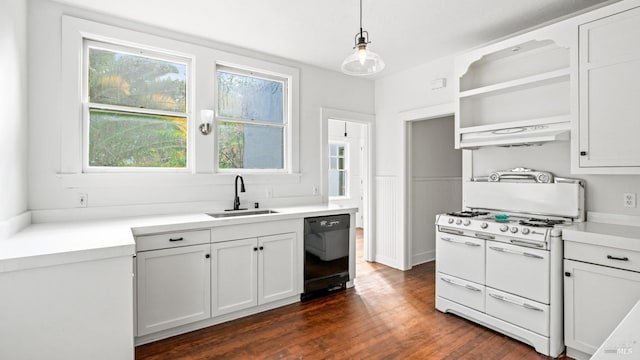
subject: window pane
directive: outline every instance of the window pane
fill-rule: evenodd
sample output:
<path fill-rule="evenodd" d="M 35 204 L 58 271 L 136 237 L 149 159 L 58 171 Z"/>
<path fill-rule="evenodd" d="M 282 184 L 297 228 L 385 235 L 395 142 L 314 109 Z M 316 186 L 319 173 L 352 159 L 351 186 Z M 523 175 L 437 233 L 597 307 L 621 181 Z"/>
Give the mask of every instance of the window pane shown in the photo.
<path fill-rule="evenodd" d="M 283 124 L 283 82 L 264 79 L 220 71 L 217 72 L 218 88 L 218 112 L 219 116 L 230 118 L 248 120 L 253 120 Z"/>
<path fill-rule="evenodd" d="M 330 160 L 330 169 L 338 170 L 337 162 L 337 158 L 333 157 L 331 157 Z"/>
<path fill-rule="evenodd" d="M 249 125 L 227 122 L 220 122 L 218 126 L 219 168 L 224 169 L 283 169 L 284 165 L 283 156 L 283 128 L 277 127 L 253 125 Z"/>
<path fill-rule="evenodd" d="M 345 172 L 343 171 L 339 171 L 338 174 L 339 192 L 339 196 L 345 196 L 346 194 L 345 187 L 346 189 L 345 182 Z"/>
<path fill-rule="evenodd" d="M 97 103 L 180 112 L 186 112 L 186 64 L 177 63 L 124 53 L 93 48 L 89 48 L 89 101 Z"/>
<path fill-rule="evenodd" d="M 338 158 L 338 169 L 344 170 L 345 169 L 344 162 L 345 161 L 344 158 L 340 157 L 342 158 Z"/>
<path fill-rule="evenodd" d="M 338 155 L 343 157 L 344 156 L 344 152 L 345 148 L 344 146 L 339 146 L 338 153 Z"/>
<path fill-rule="evenodd" d="M 186 167 L 186 118 L 138 114 L 96 110 L 91 109 L 90 114 L 89 141 L 89 166 L 137 167 L 167 167 L 182 168 Z"/>
<path fill-rule="evenodd" d="M 334 144 L 330 144 L 330 156 L 337 156 L 338 152 L 338 145 Z"/>
<path fill-rule="evenodd" d="M 329 178 L 328 184 L 329 190 L 329 196 L 332 197 L 340 196 L 339 193 L 339 180 L 338 176 L 339 176 L 338 171 L 334 170 L 329 170 L 328 176 Z"/>

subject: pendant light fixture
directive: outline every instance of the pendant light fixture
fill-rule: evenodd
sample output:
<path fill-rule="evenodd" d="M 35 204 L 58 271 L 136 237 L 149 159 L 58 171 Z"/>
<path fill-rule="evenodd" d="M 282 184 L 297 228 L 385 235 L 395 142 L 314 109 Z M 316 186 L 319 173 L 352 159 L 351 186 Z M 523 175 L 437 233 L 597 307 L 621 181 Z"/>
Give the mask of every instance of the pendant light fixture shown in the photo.
<path fill-rule="evenodd" d="M 383 70 L 386 65 L 380 56 L 367 48 L 367 45 L 371 43 L 368 32 L 362 30 L 362 0 L 360 0 L 360 31 L 355 36 L 355 46 L 352 48 L 356 50 L 343 61 L 341 68 L 345 74 L 358 76 L 371 75 L 379 72 Z"/>

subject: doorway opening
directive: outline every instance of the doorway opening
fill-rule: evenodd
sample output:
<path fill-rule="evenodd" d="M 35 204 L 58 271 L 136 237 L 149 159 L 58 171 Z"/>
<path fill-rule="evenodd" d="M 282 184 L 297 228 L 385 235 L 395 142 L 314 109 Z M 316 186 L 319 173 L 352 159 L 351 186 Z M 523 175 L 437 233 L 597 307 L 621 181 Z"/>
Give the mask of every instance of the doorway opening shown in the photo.
<path fill-rule="evenodd" d="M 373 230 L 373 217 L 374 201 L 372 180 L 374 159 L 373 148 L 375 120 L 374 115 L 328 108 L 322 108 L 321 139 L 321 181 L 321 193 L 325 203 L 357 207 L 356 217 L 352 220 L 357 230 L 355 231 L 356 243 L 354 251 L 356 259 L 355 263 L 374 262 L 375 247 Z M 356 276 L 356 267 L 350 269 L 351 276 Z"/>

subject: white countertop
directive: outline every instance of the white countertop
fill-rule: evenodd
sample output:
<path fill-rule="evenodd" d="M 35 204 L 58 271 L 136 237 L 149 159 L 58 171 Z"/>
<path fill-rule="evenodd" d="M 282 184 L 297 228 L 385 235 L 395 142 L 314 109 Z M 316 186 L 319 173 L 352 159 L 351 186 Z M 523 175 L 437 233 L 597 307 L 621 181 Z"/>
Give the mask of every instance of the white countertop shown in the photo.
<path fill-rule="evenodd" d="M 332 205 L 315 205 L 300 207 L 271 208 L 279 213 L 271 214 L 221 218 L 214 218 L 203 213 L 164 215 L 77 222 L 64 222 L 33 224 L 11 237 L 0 241 L 0 273 L 84 261 L 90 261 L 121 256 L 132 256 L 135 252 L 135 241 L 134 236 L 166 232 L 206 228 L 268 221 L 294 219 L 303 217 L 328 215 L 340 213 L 355 213 L 357 208 Z"/>
<path fill-rule="evenodd" d="M 591 359 L 592 360 L 615 359 L 640 359 L 640 301 L 638 301 L 621 322 L 598 349 Z"/>
<path fill-rule="evenodd" d="M 563 228 L 562 235 L 564 241 L 572 241 L 629 250 L 640 251 L 640 226 L 634 226 L 603 223 L 588 221 L 587 222 L 577 223 L 573 225 Z"/>

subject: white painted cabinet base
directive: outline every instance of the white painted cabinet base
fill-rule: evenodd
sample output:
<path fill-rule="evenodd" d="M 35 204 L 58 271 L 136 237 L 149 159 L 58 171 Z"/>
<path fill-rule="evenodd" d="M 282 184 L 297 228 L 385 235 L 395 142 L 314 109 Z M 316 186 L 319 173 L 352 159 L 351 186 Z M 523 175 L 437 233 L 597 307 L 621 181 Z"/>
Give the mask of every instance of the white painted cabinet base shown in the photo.
<path fill-rule="evenodd" d="M 127 256 L 16 271 L 0 273 L 0 289 L 4 289 L 0 297 L 0 359 L 23 360 L 43 359 L 58 360 L 90 359 L 95 360 L 134 359 L 132 285 L 133 266 L 131 257 Z"/>

